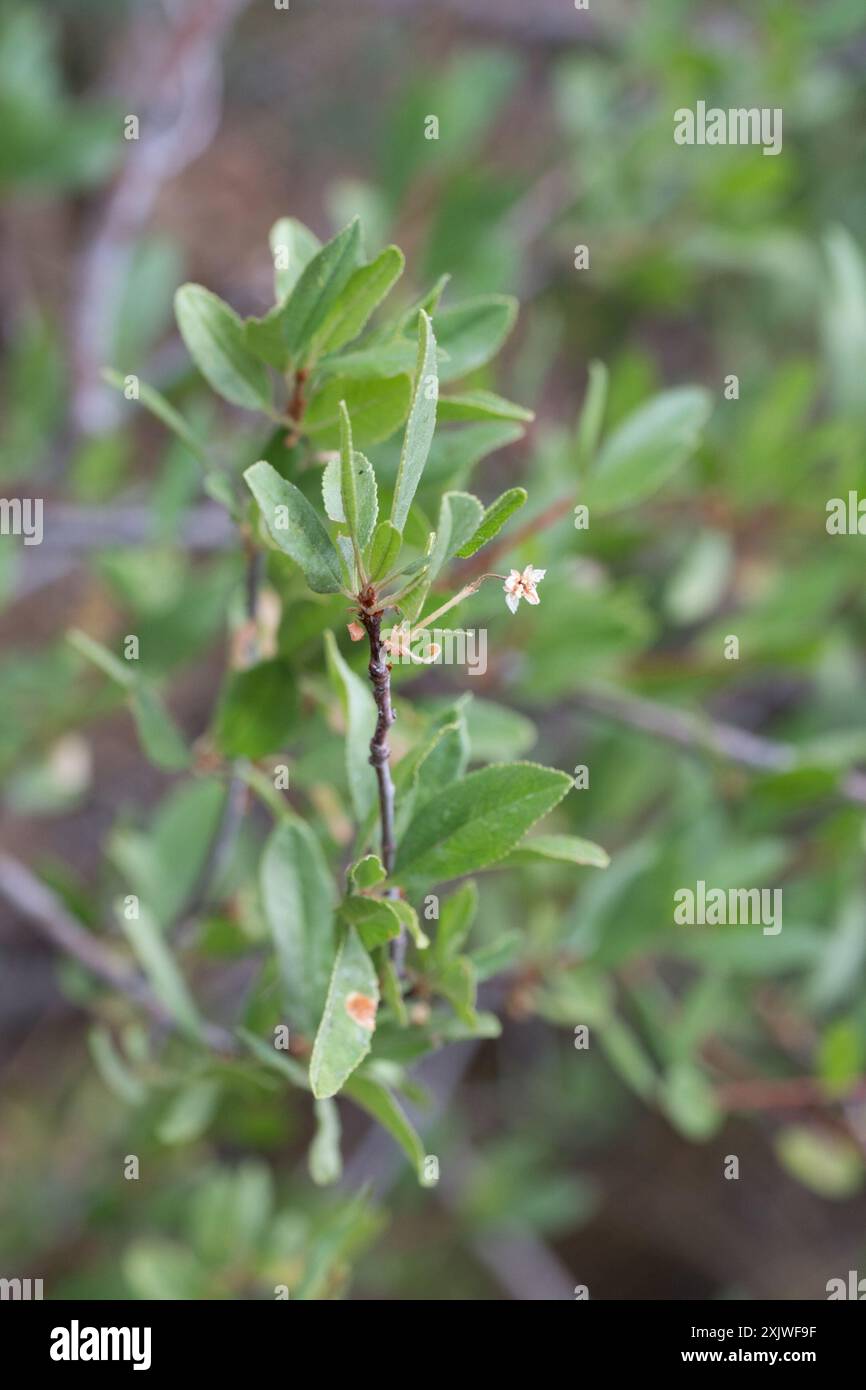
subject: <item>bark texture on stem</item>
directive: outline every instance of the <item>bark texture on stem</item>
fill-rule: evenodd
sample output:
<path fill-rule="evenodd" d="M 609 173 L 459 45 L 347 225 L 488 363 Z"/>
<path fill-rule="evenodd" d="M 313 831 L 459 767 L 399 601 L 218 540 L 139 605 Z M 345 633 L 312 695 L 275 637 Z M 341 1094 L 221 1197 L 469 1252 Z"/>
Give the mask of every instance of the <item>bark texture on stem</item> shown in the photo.
<path fill-rule="evenodd" d="M 377 723 L 370 745 L 370 762 L 376 772 L 379 796 L 382 861 L 388 875 L 392 872 L 395 853 L 394 826 L 394 787 L 390 769 L 390 750 L 388 735 L 391 726 L 395 721 L 391 700 L 391 686 L 390 669 L 381 634 L 382 612 L 367 613 L 362 611 L 361 620 L 368 634 L 371 655 L 368 669 L 377 711 Z"/>

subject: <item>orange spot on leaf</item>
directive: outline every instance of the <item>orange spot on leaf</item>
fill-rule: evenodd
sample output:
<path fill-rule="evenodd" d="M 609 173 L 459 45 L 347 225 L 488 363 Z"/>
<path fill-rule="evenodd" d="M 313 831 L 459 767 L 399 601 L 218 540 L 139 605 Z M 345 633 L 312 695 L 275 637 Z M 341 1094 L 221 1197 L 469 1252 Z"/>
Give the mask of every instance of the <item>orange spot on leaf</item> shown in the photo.
<path fill-rule="evenodd" d="M 345 1008 L 350 1017 L 360 1026 L 371 1032 L 375 1029 L 377 1005 L 373 999 L 355 990 L 346 997 Z"/>

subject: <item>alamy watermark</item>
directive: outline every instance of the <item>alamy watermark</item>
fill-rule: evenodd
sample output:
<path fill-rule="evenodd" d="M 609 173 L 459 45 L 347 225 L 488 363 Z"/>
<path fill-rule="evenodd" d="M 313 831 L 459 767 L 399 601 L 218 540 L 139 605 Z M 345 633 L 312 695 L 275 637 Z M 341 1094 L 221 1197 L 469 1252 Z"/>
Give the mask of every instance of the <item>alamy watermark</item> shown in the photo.
<path fill-rule="evenodd" d="M 825 1286 L 828 1301 L 848 1300 L 861 1301 L 866 1300 L 866 1278 L 861 1278 L 857 1270 L 848 1270 L 847 1279 L 840 1277 L 835 1277 L 828 1280 Z"/>
<path fill-rule="evenodd" d="M 466 667 L 469 675 L 480 676 L 487 672 L 487 629 L 422 629 L 411 635 L 408 625 L 395 625 L 385 637 L 385 643 L 391 664 L 457 665 Z"/>
<path fill-rule="evenodd" d="M 708 888 L 704 880 L 698 880 L 694 888 L 680 888 L 674 891 L 674 922 L 678 925 L 762 925 L 764 935 L 777 935 L 782 929 L 782 889 L 734 888 L 726 890 L 719 888 Z"/>
<path fill-rule="evenodd" d="M 0 1301 L 43 1301 L 43 1279 L 19 1278 L 0 1278 Z"/>
<path fill-rule="evenodd" d="M 764 156 L 776 156 L 782 151 L 783 108 L 708 108 L 706 101 L 698 100 L 695 109 L 679 108 L 674 113 L 674 141 L 680 145 L 762 145 Z"/>
<path fill-rule="evenodd" d="M 846 498 L 837 497 L 829 499 L 826 504 L 826 514 L 825 529 L 829 535 L 866 535 L 866 499 L 861 499 L 856 491 L 850 489 Z"/>
<path fill-rule="evenodd" d="M 132 1370 L 148 1370 L 151 1365 L 151 1349 L 152 1329 L 148 1327 L 99 1327 L 86 1325 L 82 1327 L 77 1319 L 73 1319 L 69 1326 L 57 1326 L 51 1330 L 50 1358 L 55 1361 L 123 1361 L 132 1362 Z"/>
<path fill-rule="evenodd" d="M 43 538 L 43 498 L 0 498 L 0 535 L 4 536 L 11 535 L 22 536 L 26 545 L 40 545 Z"/>

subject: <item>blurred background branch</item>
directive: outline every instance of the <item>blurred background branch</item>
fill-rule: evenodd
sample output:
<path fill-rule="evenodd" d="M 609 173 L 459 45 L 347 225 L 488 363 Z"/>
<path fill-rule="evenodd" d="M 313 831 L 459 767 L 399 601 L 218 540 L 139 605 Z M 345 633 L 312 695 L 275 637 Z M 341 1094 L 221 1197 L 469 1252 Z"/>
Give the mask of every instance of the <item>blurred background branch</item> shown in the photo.
<path fill-rule="evenodd" d="M 117 424 L 122 406 L 101 380 L 101 371 L 109 362 L 115 309 L 129 275 L 136 241 L 149 222 L 162 187 L 196 160 L 211 143 L 220 122 L 222 89 L 222 50 L 230 25 L 245 8 L 249 0 L 174 0 L 168 5 L 150 6 L 129 25 L 116 58 L 116 71 L 106 82 L 107 91 L 118 96 L 139 123 L 139 137 L 127 141 L 122 169 L 90 217 L 84 242 L 78 261 L 70 317 L 71 357 L 73 370 L 72 427 L 86 434 L 101 434 Z"/>

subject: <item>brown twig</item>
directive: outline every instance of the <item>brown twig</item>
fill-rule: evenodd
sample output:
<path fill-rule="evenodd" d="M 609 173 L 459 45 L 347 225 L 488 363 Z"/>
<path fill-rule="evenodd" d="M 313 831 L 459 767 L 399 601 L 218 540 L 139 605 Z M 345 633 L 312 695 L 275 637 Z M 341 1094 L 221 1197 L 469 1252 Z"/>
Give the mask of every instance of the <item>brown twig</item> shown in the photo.
<path fill-rule="evenodd" d="M 388 733 L 395 720 L 391 699 L 391 675 L 381 634 L 382 611 L 368 612 L 362 609 L 359 613 L 361 621 L 368 635 L 371 655 L 368 669 L 377 711 L 377 723 L 370 745 L 370 763 L 376 771 L 379 796 L 382 862 L 388 874 L 392 873 L 396 846 L 394 834 L 394 786 L 390 769 L 390 747 L 388 743 Z"/>
<path fill-rule="evenodd" d="M 844 1095 L 831 1095 L 816 1078 L 806 1076 L 789 1078 L 753 1078 L 722 1083 L 716 1086 L 716 1098 L 728 1110 L 802 1109 L 833 1106 L 866 1098 L 866 1080 L 860 1080 Z"/>
<path fill-rule="evenodd" d="M 294 446 L 300 436 L 301 426 L 307 405 L 305 387 L 311 371 L 307 368 L 301 367 L 296 372 L 292 394 L 287 409 L 287 415 L 292 427 L 286 437 L 286 447 Z"/>

